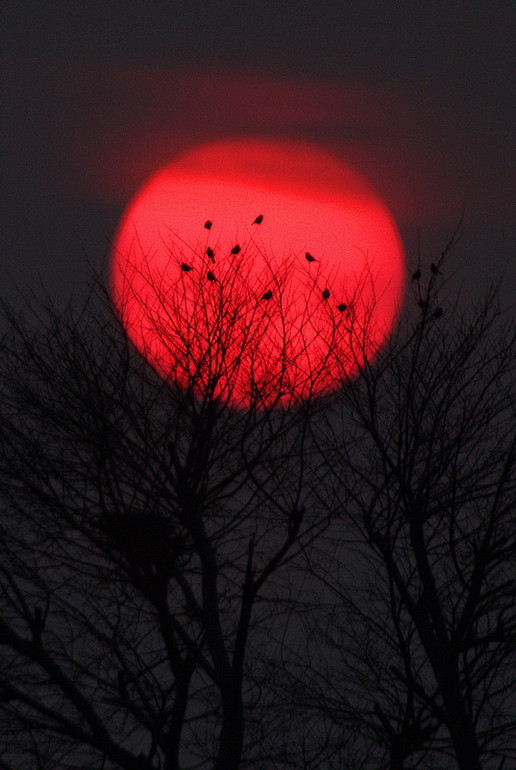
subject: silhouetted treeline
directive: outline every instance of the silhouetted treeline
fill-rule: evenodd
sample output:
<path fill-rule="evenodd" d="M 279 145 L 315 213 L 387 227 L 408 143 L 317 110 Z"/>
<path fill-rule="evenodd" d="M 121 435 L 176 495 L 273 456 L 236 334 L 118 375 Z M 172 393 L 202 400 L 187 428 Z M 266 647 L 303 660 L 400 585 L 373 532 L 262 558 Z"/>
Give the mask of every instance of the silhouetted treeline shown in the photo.
<path fill-rule="evenodd" d="M 0 377 L 0 769 L 234 770 L 238 768 L 326 770 L 441 768 L 508 770 L 516 760 L 514 705 L 515 642 L 514 329 L 492 293 L 476 307 L 456 307 L 441 287 L 443 260 L 417 269 L 397 331 L 373 361 L 357 357 L 358 373 L 330 395 L 281 406 L 256 393 L 248 408 L 232 409 L 215 392 L 218 372 L 188 389 L 163 380 L 132 347 L 98 284 L 82 304 L 60 309 L 33 301 L 21 314 L 3 307 Z M 335 327 L 322 342 L 332 358 Z"/>

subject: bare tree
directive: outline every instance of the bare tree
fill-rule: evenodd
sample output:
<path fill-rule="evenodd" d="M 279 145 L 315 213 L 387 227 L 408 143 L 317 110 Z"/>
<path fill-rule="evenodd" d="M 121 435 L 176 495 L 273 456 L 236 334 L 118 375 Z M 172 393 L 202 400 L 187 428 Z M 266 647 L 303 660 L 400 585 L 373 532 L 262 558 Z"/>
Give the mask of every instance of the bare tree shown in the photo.
<path fill-rule="evenodd" d="M 511 707 L 516 621 L 511 559 L 515 554 L 513 397 L 514 333 L 492 297 L 464 318 L 439 298 L 443 259 L 413 274 L 413 300 L 386 349 L 375 355 L 381 336 L 373 306 L 363 304 L 373 277 L 367 270 L 348 295 L 314 259 L 269 260 L 251 240 L 221 260 L 214 252 L 170 250 L 177 271 L 157 273 L 150 260 L 129 264 L 118 287 L 116 314 L 98 285 L 82 305 L 62 310 L 34 303 L 26 318 L 5 308 L 0 373 L 0 703 L 2 768 L 126 768 L 130 770 L 231 770 L 242 767 L 337 770 L 384 767 L 399 770 L 432 766 L 507 770 L 515 727 Z M 290 271 L 299 270 L 302 297 L 291 295 Z M 345 387 L 321 398 L 338 379 Z M 261 272 L 250 268 L 257 256 L 263 260 Z"/>
<path fill-rule="evenodd" d="M 327 308 L 319 287 L 320 268 L 305 277 L 306 295 L 296 324 L 286 323 L 293 311 L 285 290 L 289 264 L 281 268 L 265 261 L 262 273 L 254 279 L 244 246 L 237 262 L 200 271 L 181 261 L 173 284 L 140 264 L 118 297 L 118 313 L 140 343 L 138 356 L 101 292 L 93 290 L 82 307 L 63 310 L 32 304 L 32 315 L 22 319 L 5 307 L 5 333 L 2 341 L 0 466 L 2 543 L 0 567 L 0 717 L 3 725 L 2 766 L 8 768 L 109 767 L 174 770 L 207 767 L 231 770 L 259 755 L 260 713 L 265 722 L 263 686 L 246 657 L 250 634 L 256 649 L 282 621 L 276 606 L 292 592 L 277 575 L 328 523 L 328 513 L 314 503 L 312 492 L 316 460 L 309 427 L 316 403 L 311 394 L 327 382 L 329 361 L 349 355 L 349 315 Z M 269 367 L 270 347 L 256 345 L 264 334 L 280 345 L 281 367 Z M 244 382 L 250 398 L 244 408 L 234 409 L 233 383 Z M 323 326 L 314 329 L 311 308 L 324 302 Z M 274 297 L 263 301 L 264 276 Z M 305 354 L 311 345 L 317 345 L 318 355 Z"/>
<path fill-rule="evenodd" d="M 298 687 L 298 696 L 313 720 L 318 713 L 331 734 L 325 767 L 342 768 L 347 728 L 362 736 L 361 755 L 355 766 L 397 770 L 426 767 L 458 767 L 464 770 L 509 768 L 516 760 L 516 732 L 514 688 L 516 637 L 515 529 L 514 332 L 513 322 L 498 308 L 495 291 L 464 315 L 450 303 L 445 308 L 438 283 L 442 259 L 428 275 L 415 275 L 413 299 L 390 344 L 340 394 L 324 415 L 319 442 L 326 458 L 325 485 L 329 495 L 341 498 L 341 518 L 307 554 L 308 568 L 322 586 L 321 606 L 304 616 L 311 654 L 293 654 L 286 669 L 288 687 Z"/>

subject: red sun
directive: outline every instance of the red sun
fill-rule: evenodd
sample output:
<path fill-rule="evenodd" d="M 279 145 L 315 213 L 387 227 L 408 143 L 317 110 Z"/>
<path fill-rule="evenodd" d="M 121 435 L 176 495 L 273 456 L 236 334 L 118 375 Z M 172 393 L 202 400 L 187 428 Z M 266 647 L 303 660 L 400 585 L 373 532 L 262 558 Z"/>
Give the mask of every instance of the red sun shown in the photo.
<path fill-rule="evenodd" d="M 113 302 L 132 342 L 162 377 L 201 398 L 214 398 L 236 408 L 286 407 L 307 398 L 329 393 L 358 372 L 366 357 L 370 361 L 389 335 L 398 315 L 404 283 L 404 260 L 400 238 L 392 218 L 384 203 L 358 174 L 331 155 L 309 144 L 251 139 L 240 139 L 206 144 L 188 152 L 157 172 L 139 191 L 129 205 L 119 227 L 112 254 L 111 275 Z"/>

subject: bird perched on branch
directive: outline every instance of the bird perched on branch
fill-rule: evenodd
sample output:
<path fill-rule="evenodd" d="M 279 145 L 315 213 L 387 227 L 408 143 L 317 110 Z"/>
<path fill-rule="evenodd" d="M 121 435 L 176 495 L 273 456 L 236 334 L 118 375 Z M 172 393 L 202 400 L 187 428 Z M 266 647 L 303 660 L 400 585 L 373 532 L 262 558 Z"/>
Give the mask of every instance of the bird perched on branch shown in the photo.
<path fill-rule="evenodd" d="M 231 254 L 238 254 L 241 250 L 241 246 L 237 244 L 237 245 L 234 246 L 231 251 Z"/>
<path fill-rule="evenodd" d="M 430 271 L 431 269 L 432 274 L 437 275 L 442 275 L 442 272 L 441 272 L 436 264 L 432 262 L 430 266 Z"/>
<path fill-rule="evenodd" d="M 262 297 L 262 300 L 269 300 L 272 298 L 273 294 L 272 290 L 267 290 Z"/>
<path fill-rule="evenodd" d="M 441 307 L 437 307 L 434 311 L 432 315 L 432 317 L 436 319 L 440 318 L 443 314 L 443 310 Z"/>
<path fill-rule="evenodd" d="M 213 261 L 215 261 L 215 256 L 214 252 L 212 248 L 208 247 L 206 250 L 206 253 L 209 258 Z"/>
<path fill-rule="evenodd" d="M 253 222 L 253 224 L 261 224 L 263 220 L 263 215 L 258 215 Z"/>
<path fill-rule="evenodd" d="M 209 230 L 210 230 L 212 226 L 212 222 L 208 220 L 208 221 L 205 222 L 204 227 Z"/>
<path fill-rule="evenodd" d="M 186 272 L 193 270 L 193 267 L 183 262 L 182 264 L 181 262 L 181 269 Z"/>
<path fill-rule="evenodd" d="M 341 312 L 345 311 L 348 307 L 347 304 L 343 303 L 341 303 L 335 307 Z"/>
<path fill-rule="evenodd" d="M 208 271 L 207 276 L 208 280 L 211 281 L 215 281 L 217 280 L 213 272 L 212 271 Z"/>
<path fill-rule="evenodd" d="M 322 293 L 322 295 L 323 299 L 327 300 L 330 296 L 330 292 L 329 289 L 326 288 Z"/>
<path fill-rule="evenodd" d="M 418 268 L 412 275 L 412 281 L 416 281 L 420 280 L 422 273 L 420 268 Z"/>
<path fill-rule="evenodd" d="M 308 262 L 312 262 L 317 261 L 315 257 L 313 257 L 309 252 L 305 252 L 305 257 Z"/>

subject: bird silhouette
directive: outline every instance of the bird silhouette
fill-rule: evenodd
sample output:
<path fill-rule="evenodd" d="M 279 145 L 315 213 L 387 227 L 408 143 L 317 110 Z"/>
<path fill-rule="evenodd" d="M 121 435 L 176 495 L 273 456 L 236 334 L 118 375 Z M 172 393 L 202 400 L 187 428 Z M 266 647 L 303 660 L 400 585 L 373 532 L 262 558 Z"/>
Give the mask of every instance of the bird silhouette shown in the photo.
<path fill-rule="evenodd" d="M 330 296 L 330 292 L 329 289 L 326 288 L 322 293 L 322 295 L 323 299 L 327 300 Z"/>
<path fill-rule="evenodd" d="M 193 270 L 193 267 L 183 262 L 182 264 L 181 262 L 181 269 L 186 272 Z"/>
<path fill-rule="evenodd" d="M 267 290 L 262 297 L 262 300 L 269 300 L 272 298 L 273 294 L 272 290 Z"/>
<path fill-rule="evenodd" d="M 430 266 L 430 271 L 431 269 L 432 274 L 437 275 L 442 275 L 442 272 L 441 272 L 436 264 L 432 262 Z"/>
<path fill-rule="evenodd" d="M 256 217 L 256 218 L 253 222 L 253 224 L 261 224 L 263 220 L 263 215 L 260 215 Z"/>
<path fill-rule="evenodd" d="M 214 261 L 215 261 L 215 256 L 214 252 L 212 248 L 208 247 L 206 250 L 206 253 L 209 258 Z"/>
<path fill-rule="evenodd" d="M 208 271 L 207 276 L 208 280 L 211 281 L 215 281 L 217 280 L 213 272 L 212 271 Z"/>
<path fill-rule="evenodd" d="M 443 314 L 443 310 L 441 307 L 437 307 L 434 311 L 432 315 L 432 317 L 436 319 L 440 318 Z"/>
<path fill-rule="evenodd" d="M 347 308 L 348 307 L 347 304 L 343 303 L 339 303 L 341 304 L 337 305 L 337 309 L 341 312 L 345 311 Z"/>
<path fill-rule="evenodd" d="M 231 251 L 231 254 L 238 254 L 241 250 L 240 244 L 239 246 L 238 244 L 234 246 Z"/>
<path fill-rule="evenodd" d="M 422 273 L 420 268 L 418 268 L 412 275 L 412 281 L 416 280 L 416 281 L 420 280 Z"/>
<path fill-rule="evenodd" d="M 314 257 L 308 252 L 306 252 L 305 255 L 306 260 L 309 262 L 317 261 L 315 257 Z"/>
<path fill-rule="evenodd" d="M 204 227 L 209 230 L 210 230 L 212 226 L 212 222 L 208 220 L 208 221 L 205 222 Z"/>

